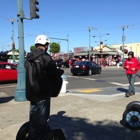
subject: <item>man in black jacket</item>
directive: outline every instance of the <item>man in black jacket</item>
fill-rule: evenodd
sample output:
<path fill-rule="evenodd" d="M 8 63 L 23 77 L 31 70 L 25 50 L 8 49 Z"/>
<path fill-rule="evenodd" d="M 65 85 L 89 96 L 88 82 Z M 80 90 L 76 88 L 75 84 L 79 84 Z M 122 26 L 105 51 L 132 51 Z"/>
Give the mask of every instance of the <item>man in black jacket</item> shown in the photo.
<path fill-rule="evenodd" d="M 28 53 L 25 63 L 26 75 L 26 97 L 29 102 L 30 100 L 30 109 L 29 128 L 29 140 L 41 140 L 50 129 L 47 123 L 48 118 L 49 120 L 50 112 L 50 101 L 51 95 L 53 91 L 53 87 L 52 83 L 55 77 L 59 75 L 60 77 L 62 73 L 58 73 L 55 62 L 52 59 L 50 55 L 46 52 L 50 43 L 50 41 L 46 36 L 42 35 L 38 35 L 35 40 L 35 43 L 36 49 L 34 50 L 30 53 Z"/>

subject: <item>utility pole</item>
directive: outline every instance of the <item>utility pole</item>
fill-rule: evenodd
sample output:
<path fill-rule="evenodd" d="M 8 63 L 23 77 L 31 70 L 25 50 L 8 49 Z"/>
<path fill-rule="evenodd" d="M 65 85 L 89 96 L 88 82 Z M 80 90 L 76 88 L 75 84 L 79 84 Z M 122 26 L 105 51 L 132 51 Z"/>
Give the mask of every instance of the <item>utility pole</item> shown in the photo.
<path fill-rule="evenodd" d="M 123 58 L 122 61 L 123 59 L 122 63 L 124 64 L 124 43 L 125 39 L 124 32 L 125 26 L 122 26 L 122 30 L 123 34 L 122 38 L 123 48 L 122 46 L 123 54 Z"/>
<path fill-rule="evenodd" d="M 18 21 L 18 38 L 19 54 L 19 59 L 18 74 L 18 81 L 17 86 L 15 90 L 14 95 L 15 101 L 21 102 L 22 101 L 26 101 L 25 92 L 25 75 L 24 60 L 25 62 L 24 53 L 24 35 L 23 22 L 24 14 L 22 0 L 17 0 L 18 10 L 18 15 L 17 13 Z"/>
<path fill-rule="evenodd" d="M 60 43 L 62 42 L 58 42 L 59 46 L 60 46 L 60 50 L 59 53 L 61 53 L 61 48 Z"/>
<path fill-rule="evenodd" d="M 90 33 L 92 29 L 91 27 L 88 27 L 89 35 L 89 62 L 90 60 L 90 50 L 91 52 L 90 45 Z"/>
<path fill-rule="evenodd" d="M 68 58 L 69 60 L 69 35 L 67 33 L 67 48 Z"/>
<path fill-rule="evenodd" d="M 12 44 L 11 45 L 13 57 L 13 62 L 15 62 L 15 58 L 14 53 L 15 48 L 14 35 L 14 20 L 15 19 L 11 18 L 12 28 L 12 38 L 11 36 Z"/>

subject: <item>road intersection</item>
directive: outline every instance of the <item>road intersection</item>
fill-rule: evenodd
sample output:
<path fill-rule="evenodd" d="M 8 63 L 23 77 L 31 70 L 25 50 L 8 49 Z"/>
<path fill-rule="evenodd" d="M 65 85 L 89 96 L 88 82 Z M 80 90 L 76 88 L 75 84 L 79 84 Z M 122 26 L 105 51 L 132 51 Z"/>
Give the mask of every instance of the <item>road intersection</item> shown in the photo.
<path fill-rule="evenodd" d="M 68 83 L 69 81 L 67 88 L 67 94 L 73 94 L 74 92 L 74 95 L 80 95 L 86 94 L 83 96 L 91 95 L 89 96 L 97 95 L 95 96 L 100 95 L 98 96 L 104 95 L 108 96 L 109 95 L 118 95 L 122 94 L 124 97 L 125 92 L 127 92 L 128 86 L 129 85 L 126 76 L 125 71 L 122 69 L 112 68 L 114 69 L 109 69 L 105 68 L 103 69 L 101 74 L 93 74 L 92 76 L 80 75 L 74 76 L 70 73 L 70 69 L 66 68 L 64 70 L 67 77 Z M 4 84 L 0 84 L 0 97 L 5 97 L 14 96 L 14 94 L 13 94 L 16 87 L 16 83 L 2 83 Z M 140 78 L 139 80 L 140 71 L 137 75 L 135 85 L 137 94 L 140 90 Z"/>

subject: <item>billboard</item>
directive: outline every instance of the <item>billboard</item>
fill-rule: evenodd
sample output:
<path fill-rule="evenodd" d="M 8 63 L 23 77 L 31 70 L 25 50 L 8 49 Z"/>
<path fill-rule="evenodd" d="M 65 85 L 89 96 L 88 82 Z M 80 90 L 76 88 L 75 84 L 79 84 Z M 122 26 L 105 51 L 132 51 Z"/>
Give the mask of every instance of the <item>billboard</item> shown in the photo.
<path fill-rule="evenodd" d="M 78 47 L 74 48 L 74 53 L 80 53 L 86 51 L 88 51 L 88 48 L 86 47 Z"/>

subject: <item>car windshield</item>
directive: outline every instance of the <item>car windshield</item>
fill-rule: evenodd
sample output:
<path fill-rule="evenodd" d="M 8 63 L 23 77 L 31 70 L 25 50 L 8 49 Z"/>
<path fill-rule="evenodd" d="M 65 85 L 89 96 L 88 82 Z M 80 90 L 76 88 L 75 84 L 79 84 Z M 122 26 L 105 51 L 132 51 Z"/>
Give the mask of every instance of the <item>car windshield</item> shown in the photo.
<path fill-rule="evenodd" d="M 90 63 L 86 61 L 80 61 L 75 63 L 77 65 L 85 65 Z"/>

